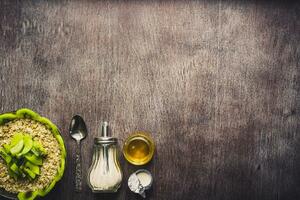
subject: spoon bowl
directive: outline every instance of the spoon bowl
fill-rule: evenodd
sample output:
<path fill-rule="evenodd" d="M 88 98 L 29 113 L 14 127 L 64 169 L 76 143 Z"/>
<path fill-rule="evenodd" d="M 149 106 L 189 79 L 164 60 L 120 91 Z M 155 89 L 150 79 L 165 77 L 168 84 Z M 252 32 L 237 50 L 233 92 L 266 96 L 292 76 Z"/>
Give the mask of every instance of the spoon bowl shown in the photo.
<path fill-rule="evenodd" d="M 82 117 L 78 115 L 75 115 L 72 119 L 70 125 L 70 129 L 69 127 L 71 137 L 75 140 L 78 141 L 83 140 L 87 135 L 87 128 L 85 123 Z"/>

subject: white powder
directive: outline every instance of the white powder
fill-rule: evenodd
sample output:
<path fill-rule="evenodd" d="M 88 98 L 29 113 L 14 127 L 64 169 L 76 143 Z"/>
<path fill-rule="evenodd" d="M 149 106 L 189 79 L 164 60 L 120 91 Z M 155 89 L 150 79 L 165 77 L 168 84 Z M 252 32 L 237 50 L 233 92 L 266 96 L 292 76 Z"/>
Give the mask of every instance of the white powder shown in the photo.
<path fill-rule="evenodd" d="M 150 173 L 146 170 L 139 170 L 131 174 L 131 175 L 128 180 L 128 185 L 131 191 L 139 194 L 144 198 L 146 197 L 145 192 L 145 190 L 149 189 L 151 187 L 152 181 L 152 177 Z"/>
<path fill-rule="evenodd" d="M 140 194 L 144 192 L 144 189 L 139 180 L 136 174 L 134 173 L 129 177 L 128 181 L 128 185 L 131 190 L 132 191 L 136 193 L 139 193 Z"/>
<path fill-rule="evenodd" d="M 99 191 L 114 190 L 119 186 L 122 180 L 122 175 L 118 167 L 116 166 L 114 158 L 114 148 L 110 148 L 106 151 L 108 151 L 108 158 L 112 158 L 111 159 L 105 160 L 103 156 L 100 156 L 95 165 L 89 176 L 90 178 L 90 183 L 93 187 L 95 191 Z M 103 155 L 103 149 L 101 148 L 99 155 Z"/>
<path fill-rule="evenodd" d="M 140 172 L 136 174 L 140 182 L 143 186 L 144 187 L 145 187 L 151 184 L 151 179 L 152 179 L 150 175 L 148 173 L 144 172 Z"/>

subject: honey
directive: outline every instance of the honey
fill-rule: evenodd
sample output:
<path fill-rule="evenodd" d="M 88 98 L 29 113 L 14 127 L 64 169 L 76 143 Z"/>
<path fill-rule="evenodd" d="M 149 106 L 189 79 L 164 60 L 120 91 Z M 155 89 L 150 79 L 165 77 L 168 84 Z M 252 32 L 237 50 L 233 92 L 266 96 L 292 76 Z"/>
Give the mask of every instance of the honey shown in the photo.
<path fill-rule="evenodd" d="M 154 152 L 154 143 L 151 137 L 147 133 L 140 131 L 134 133 L 127 138 L 123 147 L 123 153 L 126 160 L 132 164 L 137 165 L 143 165 L 147 163 L 152 159 Z"/>

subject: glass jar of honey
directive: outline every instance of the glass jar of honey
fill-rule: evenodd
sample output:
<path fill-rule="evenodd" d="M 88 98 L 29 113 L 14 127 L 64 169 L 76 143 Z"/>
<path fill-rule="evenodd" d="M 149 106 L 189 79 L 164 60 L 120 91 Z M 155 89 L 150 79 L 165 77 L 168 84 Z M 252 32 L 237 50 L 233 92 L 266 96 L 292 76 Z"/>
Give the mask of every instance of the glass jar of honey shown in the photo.
<path fill-rule="evenodd" d="M 123 147 L 123 153 L 126 160 L 132 164 L 137 165 L 143 165 L 147 163 L 152 159 L 154 152 L 155 147 L 154 142 L 148 133 L 141 131 L 137 131 L 130 135 L 126 140 Z"/>

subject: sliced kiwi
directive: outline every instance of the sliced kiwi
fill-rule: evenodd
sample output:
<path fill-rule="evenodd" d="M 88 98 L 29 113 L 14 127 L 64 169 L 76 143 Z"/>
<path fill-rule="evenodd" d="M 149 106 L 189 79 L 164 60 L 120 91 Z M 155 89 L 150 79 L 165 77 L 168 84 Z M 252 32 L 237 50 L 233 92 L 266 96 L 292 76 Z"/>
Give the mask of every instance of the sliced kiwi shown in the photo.
<path fill-rule="evenodd" d="M 21 152 L 24 146 L 24 142 L 22 138 L 17 144 L 10 149 L 10 153 L 13 155 L 16 155 Z"/>

